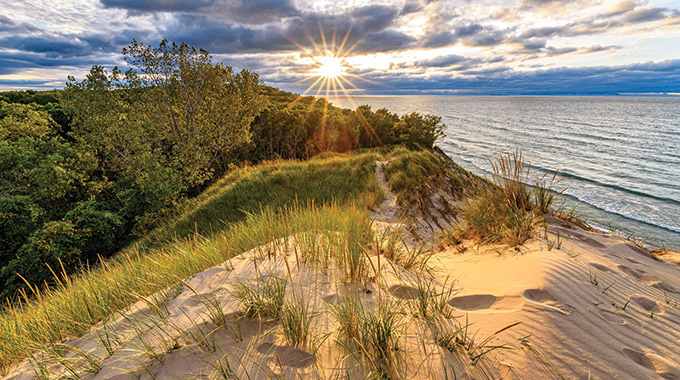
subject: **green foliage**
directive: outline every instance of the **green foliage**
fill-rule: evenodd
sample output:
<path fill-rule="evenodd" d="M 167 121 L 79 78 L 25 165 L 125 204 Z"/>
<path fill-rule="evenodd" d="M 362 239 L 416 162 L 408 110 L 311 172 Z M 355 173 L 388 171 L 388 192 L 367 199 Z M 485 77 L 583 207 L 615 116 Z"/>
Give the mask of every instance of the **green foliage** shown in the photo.
<path fill-rule="evenodd" d="M 371 111 L 371 107 L 365 105 L 359 107 L 352 115 L 360 135 L 359 137 L 360 147 L 375 147 L 387 145 L 404 145 L 412 149 L 431 149 L 437 139 L 444 136 L 443 131 L 446 125 L 440 124 L 441 117 L 430 115 L 422 115 L 415 113 L 399 116 L 384 109 L 380 109 L 375 112 Z"/>
<path fill-rule="evenodd" d="M 255 119 L 251 125 L 253 140 L 241 154 L 242 158 L 256 161 L 268 159 L 287 158 L 305 159 L 322 152 L 345 152 L 360 148 L 371 148 L 395 145 L 403 145 L 413 149 L 431 148 L 436 140 L 443 135 L 442 131 L 445 126 L 440 124 L 441 118 L 433 116 L 424 116 L 416 113 L 400 116 L 383 109 L 372 111 L 370 106 L 363 105 L 354 110 L 341 109 L 330 104 L 324 99 L 316 99 L 310 96 L 304 97 L 271 88 L 264 88 L 264 92 L 269 100 L 268 105 Z"/>
<path fill-rule="evenodd" d="M 146 189 L 160 182 L 181 183 L 180 191 L 189 191 L 209 180 L 215 172 L 223 173 L 232 153 L 250 140 L 249 124 L 260 111 L 263 105 L 258 76 L 245 70 L 235 75 L 230 67 L 213 63 L 210 55 L 184 44 L 177 45 L 163 41 L 157 49 L 134 41 L 123 51 L 126 61 L 134 68 L 123 74 L 115 67 L 110 75 L 101 67 L 95 66 L 84 81 L 78 83 L 72 76 L 69 80 L 64 98 L 66 110 L 74 119 L 74 133 L 78 140 L 88 144 L 104 154 L 108 168 Z M 143 174 L 157 172 L 151 179 Z"/>
<path fill-rule="evenodd" d="M 419 148 L 422 149 L 431 149 L 437 139 L 444 136 L 443 131 L 445 126 L 440 124 L 442 117 L 431 115 L 421 115 L 417 113 L 413 113 L 402 116 L 399 123 L 395 124 L 395 128 L 400 142 L 413 149 Z"/>
<path fill-rule="evenodd" d="M 17 251 L 26 241 L 36 229 L 43 225 L 44 211 L 32 202 L 29 196 L 13 195 L 5 195 L 0 197 L 0 265 L 4 266 L 14 258 Z"/>

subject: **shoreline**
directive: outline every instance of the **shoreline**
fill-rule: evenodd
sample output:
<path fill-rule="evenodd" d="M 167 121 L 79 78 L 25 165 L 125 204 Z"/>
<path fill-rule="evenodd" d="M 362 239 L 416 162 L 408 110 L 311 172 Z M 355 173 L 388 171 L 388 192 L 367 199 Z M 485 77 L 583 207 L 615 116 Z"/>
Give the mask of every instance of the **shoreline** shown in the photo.
<path fill-rule="evenodd" d="M 589 210 L 588 214 L 599 214 L 608 216 L 612 220 L 624 220 L 628 223 L 618 223 L 626 226 L 618 226 L 614 223 L 601 222 L 586 220 L 586 223 L 592 228 L 604 234 L 609 234 L 618 236 L 642 246 L 649 251 L 667 249 L 675 251 L 680 249 L 680 245 L 676 246 L 673 244 L 666 245 L 665 241 L 648 241 L 650 236 L 638 231 L 646 228 L 659 231 L 663 234 L 671 234 L 680 240 L 680 232 L 672 228 L 650 222 L 618 212 L 609 210 L 586 202 L 571 194 L 562 194 L 562 196 L 570 201 L 570 208 L 576 206 L 577 214 L 585 208 L 596 210 L 595 212 Z M 442 157 L 451 162 L 458 163 L 441 149 L 440 145 L 435 146 L 438 156 Z M 472 165 L 478 170 L 486 176 L 490 173 L 471 163 L 466 161 L 467 163 Z M 610 224 L 609 228 L 604 224 Z"/>

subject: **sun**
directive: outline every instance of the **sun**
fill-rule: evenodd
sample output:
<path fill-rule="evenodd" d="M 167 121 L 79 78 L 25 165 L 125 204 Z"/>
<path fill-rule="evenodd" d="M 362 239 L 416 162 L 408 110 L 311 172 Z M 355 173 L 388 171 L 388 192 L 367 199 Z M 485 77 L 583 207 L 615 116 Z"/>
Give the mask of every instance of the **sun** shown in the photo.
<path fill-rule="evenodd" d="M 345 75 L 345 70 L 343 66 L 343 62 L 342 58 L 336 57 L 331 54 L 327 54 L 329 55 L 314 58 L 319 67 L 315 70 L 314 75 L 328 79 L 334 79 L 339 77 Z"/>

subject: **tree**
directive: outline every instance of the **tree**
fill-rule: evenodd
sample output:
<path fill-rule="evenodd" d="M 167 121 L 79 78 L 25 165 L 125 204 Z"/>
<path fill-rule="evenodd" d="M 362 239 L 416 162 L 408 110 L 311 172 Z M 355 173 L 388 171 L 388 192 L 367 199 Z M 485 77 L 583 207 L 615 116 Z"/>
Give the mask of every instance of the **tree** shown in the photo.
<path fill-rule="evenodd" d="M 183 43 L 178 45 L 164 40 L 156 49 L 134 41 L 123 52 L 125 59 L 132 68 L 123 73 L 115 67 L 110 74 L 102 67 L 95 65 L 85 79 L 79 82 L 70 76 L 63 100 L 66 112 L 73 120 L 73 135 L 80 144 L 88 146 L 102 156 L 105 169 L 129 184 L 120 195 L 127 210 L 137 210 L 138 233 L 142 233 L 152 226 L 154 221 L 172 211 L 184 195 L 197 193 L 213 175 L 225 172 L 235 153 L 251 141 L 250 124 L 265 106 L 258 75 L 246 70 L 235 74 L 232 68 L 219 63 L 213 65 L 211 56 L 205 50 L 198 50 Z"/>

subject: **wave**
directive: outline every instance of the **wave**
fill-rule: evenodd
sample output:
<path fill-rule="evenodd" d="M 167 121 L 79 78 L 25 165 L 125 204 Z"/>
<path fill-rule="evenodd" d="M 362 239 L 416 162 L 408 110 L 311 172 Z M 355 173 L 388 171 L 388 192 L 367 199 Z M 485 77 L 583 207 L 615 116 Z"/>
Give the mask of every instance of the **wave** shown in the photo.
<path fill-rule="evenodd" d="M 665 202 L 680 207 L 680 201 L 671 198 L 653 195 L 617 185 L 605 183 L 589 178 L 565 171 L 558 171 L 558 178 L 562 177 L 562 178 L 575 180 L 589 183 L 601 187 L 619 191 L 633 195 L 653 199 L 661 202 Z M 489 163 L 489 165 L 482 164 L 477 160 L 461 156 L 461 160 L 472 164 L 479 169 L 490 174 L 494 174 Z M 542 172 L 540 175 L 544 173 L 553 173 L 557 170 L 555 170 L 531 163 L 531 168 L 540 170 Z"/>

